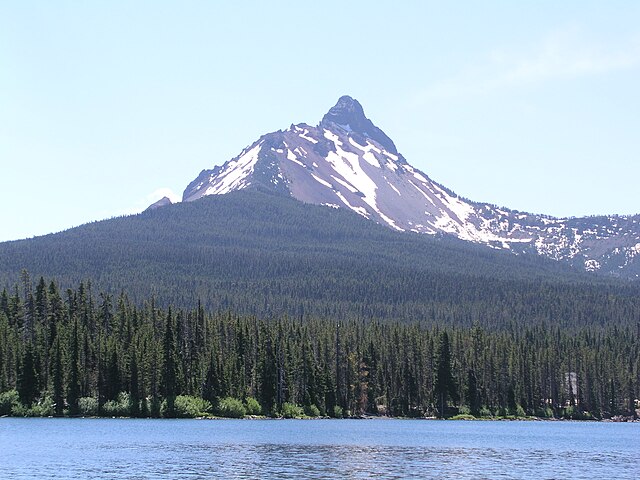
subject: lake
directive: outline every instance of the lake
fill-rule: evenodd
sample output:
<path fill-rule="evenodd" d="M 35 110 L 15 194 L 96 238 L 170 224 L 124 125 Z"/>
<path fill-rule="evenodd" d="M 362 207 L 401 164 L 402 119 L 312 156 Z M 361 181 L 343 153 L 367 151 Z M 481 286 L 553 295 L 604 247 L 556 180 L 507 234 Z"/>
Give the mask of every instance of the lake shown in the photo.
<path fill-rule="evenodd" d="M 0 423 L 0 479 L 368 479 L 373 478 L 396 479 L 445 478 L 468 479 L 522 478 L 551 479 L 640 479 L 640 424 L 571 422 L 518 422 L 394 420 L 143 420 L 125 419 L 29 419 L 1 418 Z"/>

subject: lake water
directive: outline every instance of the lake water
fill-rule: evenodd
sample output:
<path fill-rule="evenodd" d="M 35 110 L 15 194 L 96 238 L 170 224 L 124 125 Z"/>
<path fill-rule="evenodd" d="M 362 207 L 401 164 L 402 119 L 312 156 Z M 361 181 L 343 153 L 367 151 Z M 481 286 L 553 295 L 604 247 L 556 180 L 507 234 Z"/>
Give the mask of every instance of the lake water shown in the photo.
<path fill-rule="evenodd" d="M 423 478 L 490 479 L 636 479 L 640 478 L 640 424 L 568 422 L 484 422 L 397 420 L 143 420 L 117 419 L 25 419 L 1 418 L 0 423 L 0 479 L 355 479 L 419 479 Z"/>

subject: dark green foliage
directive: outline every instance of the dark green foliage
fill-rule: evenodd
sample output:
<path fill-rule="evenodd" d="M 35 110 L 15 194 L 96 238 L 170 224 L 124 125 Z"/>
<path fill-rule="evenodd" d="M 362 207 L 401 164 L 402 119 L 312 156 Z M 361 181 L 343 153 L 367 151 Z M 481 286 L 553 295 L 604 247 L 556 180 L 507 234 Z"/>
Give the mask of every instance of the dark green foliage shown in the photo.
<path fill-rule="evenodd" d="M 240 418 L 244 417 L 246 413 L 246 409 L 242 402 L 238 399 L 230 397 L 226 397 L 219 400 L 216 412 L 220 416 L 232 418 Z"/>
<path fill-rule="evenodd" d="M 475 416 L 479 416 L 481 407 L 482 407 L 481 402 L 480 392 L 478 391 L 476 374 L 473 369 L 469 369 L 467 373 L 467 380 L 466 401 L 470 411 L 471 415 Z"/>
<path fill-rule="evenodd" d="M 220 377 L 221 375 L 219 362 L 214 345 L 211 351 L 209 362 L 208 362 L 203 386 L 202 397 L 211 402 L 215 402 L 216 398 L 221 396 L 222 392 L 220 381 Z"/>
<path fill-rule="evenodd" d="M 111 343 L 107 351 L 106 381 L 105 396 L 106 400 L 116 400 L 118 394 L 121 390 L 120 379 L 120 373 L 118 363 L 119 363 L 117 351 L 117 347 Z"/>
<path fill-rule="evenodd" d="M 69 369 L 67 386 L 67 402 L 69 409 L 69 415 L 74 416 L 79 414 L 79 409 L 78 402 L 80 397 L 79 358 L 78 320 L 75 319 L 72 326 L 68 361 Z M 71 310 L 75 308 L 72 300 L 70 297 L 69 305 Z"/>
<path fill-rule="evenodd" d="M 175 415 L 175 400 L 177 393 L 177 374 L 178 374 L 176 362 L 176 344 L 173 332 L 173 321 L 171 308 L 169 310 L 166 319 L 163 343 L 163 359 L 162 368 L 163 386 L 161 390 L 166 402 L 165 416 L 172 417 Z"/>
<path fill-rule="evenodd" d="M 227 312 L 206 313 L 197 302 L 193 309 L 160 309 L 153 298 L 138 307 L 121 294 L 115 308 L 98 308 L 88 284 L 66 292 L 63 300 L 52 282 L 40 307 L 36 305 L 32 339 L 23 333 L 23 310 L 8 292 L 0 292 L 0 299 L 7 298 L 7 308 L 0 312 L 0 409 L 8 415 L 64 415 L 83 415 L 191 417 L 215 413 L 231 416 L 262 413 L 277 416 L 325 415 L 338 417 L 363 415 L 448 416 L 458 412 L 477 415 L 531 415 L 570 418 L 601 418 L 616 415 L 633 416 L 639 393 L 640 353 L 637 311 L 631 310 L 615 324 L 564 327 L 513 321 L 502 327 L 433 326 L 432 322 L 400 322 L 278 317 L 270 320 Z"/>
<path fill-rule="evenodd" d="M 0 392 L 0 416 L 12 415 L 15 409 L 20 406 L 20 402 L 19 393 L 15 390 L 8 390 L 10 391 Z"/>
<path fill-rule="evenodd" d="M 175 416 L 178 418 L 194 418 L 208 416 L 211 412 L 212 408 L 211 403 L 201 398 L 187 395 L 180 395 L 176 397 L 174 406 L 175 410 Z"/>
<path fill-rule="evenodd" d="M 513 321 L 558 322 L 564 326 L 606 323 L 640 309 L 640 287 L 574 271 L 559 263 L 528 255 L 518 256 L 446 237 L 395 232 L 344 210 L 308 205 L 280 195 L 248 190 L 148 211 L 138 215 L 88 224 L 62 233 L 26 240 L 0 243 L 0 284 L 8 287 L 7 297 L 0 298 L 1 309 L 21 312 L 10 317 L 30 331 L 31 311 L 36 318 L 58 316 L 59 308 L 44 305 L 46 295 L 39 281 L 33 297 L 19 277 L 24 267 L 33 275 L 55 276 L 65 289 L 91 277 L 93 288 L 105 293 L 94 306 L 83 306 L 87 320 L 98 311 L 107 331 L 123 318 L 118 312 L 118 297 L 123 288 L 136 305 L 154 295 L 162 307 L 192 308 L 199 300 L 207 311 L 227 311 L 267 318 L 288 315 L 293 317 L 308 316 L 336 319 L 370 318 L 464 325 L 501 326 Z M 17 281 L 22 285 L 16 293 L 10 290 Z"/>
<path fill-rule="evenodd" d="M 262 340 L 263 351 L 259 362 L 260 368 L 260 400 L 265 412 L 272 412 L 276 406 L 277 388 L 279 384 L 279 379 L 276 361 L 276 354 L 270 333 L 266 329 L 266 325 L 263 325 Z"/>
<path fill-rule="evenodd" d="M 139 375 L 138 370 L 136 357 L 136 353 L 134 350 L 131 354 L 130 366 L 130 386 L 129 390 L 130 394 L 130 403 L 129 412 L 132 417 L 138 417 L 141 415 L 140 402 L 141 401 L 140 394 L 139 380 L 138 375 Z"/>
<path fill-rule="evenodd" d="M 36 398 L 39 392 L 37 375 L 35 365 L 33 347 L 31 343 L 27 341 L 20 366 L 20 370 L 18 376 L 18 391 L 20 400 L 24 405 L 29 406 Z"/>
<path fill-rule="evenodd" d="M 53 394 L 53 399 L 55 406 L 55 416 L 62 416 L 64 408 L 64 396 L 63 373 L 62 355 L 60 342 L 60 338 L 56 337 L 54 341 L 50 356 L 51 358 L 51 378 Z"/>
<path fill-rule="evenodd" d="M 458 400 L 457 389 L 456 383 L 452 371 L 450 346 L 447 332 L 443 331 L 440 335 L 437 356 L 434 390 L 439 416 L 445 417 L 449 399 L 455 402 Z"/>

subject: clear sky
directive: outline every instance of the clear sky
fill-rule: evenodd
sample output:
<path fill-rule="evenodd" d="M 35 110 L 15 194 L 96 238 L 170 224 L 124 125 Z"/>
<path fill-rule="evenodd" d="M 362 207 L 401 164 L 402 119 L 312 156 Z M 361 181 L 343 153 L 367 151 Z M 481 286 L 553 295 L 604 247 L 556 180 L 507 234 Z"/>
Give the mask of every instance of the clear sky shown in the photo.
<path fill-rule="evenodd" d="M 141 210 L 168 191 L 179 195 L 201 170 L 227 161 L 263 134 L 301 122 L 315 124 L 343 93 L 361 101 L 367 115 L 392 138 L 409 162 L 463 197 L 526 211 L 562 216 L 640 212 L 640 1 L 615 1 L 356 1 L 284 2 L 272 1 L 57 1 L 0 0 L 0 240 L 23 238 L 58 231 L 87 222 Z"/>

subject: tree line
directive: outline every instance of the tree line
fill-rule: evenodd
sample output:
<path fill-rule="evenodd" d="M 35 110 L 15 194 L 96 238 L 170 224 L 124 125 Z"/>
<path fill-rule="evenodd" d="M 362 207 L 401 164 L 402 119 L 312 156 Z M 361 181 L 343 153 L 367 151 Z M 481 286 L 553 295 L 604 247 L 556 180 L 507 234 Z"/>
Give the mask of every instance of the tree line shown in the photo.
<path fill-rule="evenodd" d="M 282 196 L 246 190 L 148 211 L 137 215 L 91 223 L 56 234 L 0 244 L 0 288 L 12 289 L 24 268 L 35 277 L 55 278 L 61 289 L 74 288 L 82 281 L 90 278 L 96 290 L 118 296 L 122 288 L 137 306 L 154 295 L 159 306 L 191 309 L 199 300 L 207 311 L 230 310 L 238 314 L 263 317 L 302 316 L 347 320 L 355 317 L 465 325 L 477 323 L 487 328 L 513 321 L 561 323 L 565 326 L 635 321 L 640 320 L 640 284 L 582 272 L 567 265 L 534 255 L 515 255 L 508 251 L 499 251 L 444 235 L 436 236 L 396 232 L 345 210 L 305 204 Z"/>
<path fill-rule="evenodd" d="M 533 324 L 519 321 L 506 322 L 499 328 L 489 328 L 473 321 L 469 326 L 418 320 L 408 322 L 355 318 L 338 320 L 313 316 L 261 318 L 229 311 L 208 311 L 198 301 L 190 308 L 159 307 L 154 296 L 139 304 L 129 300 L 126 291 L 117 296 L 92 290 L 91 283 L 80 283 L 77 288 L 61 290 L 56 282 L 41 279 L 34 285 L 24 271 L 22 284 L 0 293 L 0 415 L 110 415 L 142 417 L 258 414 L 272 416 L 346 416 L 379 415 L 416 417 L 466 415 L 481 417 L 529 416 L 577 418 L 608 418 L 616 415 L 635 416 L 640 385 L 640 324 L 629 320 L 602 325 L 592 322 L 569 329 L 551 319 Z"/>

